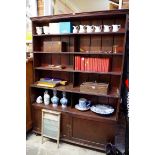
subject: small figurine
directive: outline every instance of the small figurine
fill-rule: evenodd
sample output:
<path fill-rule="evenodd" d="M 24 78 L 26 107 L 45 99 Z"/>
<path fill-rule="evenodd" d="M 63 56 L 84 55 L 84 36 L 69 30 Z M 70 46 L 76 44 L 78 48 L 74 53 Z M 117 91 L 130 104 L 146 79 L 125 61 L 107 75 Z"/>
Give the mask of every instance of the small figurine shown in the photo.
<path fill-rule="evenodd" d="M 42 98 L 40 95 L 38 98 L 37 96 L 36 102 L 40 104 L 43 103 Z"/>

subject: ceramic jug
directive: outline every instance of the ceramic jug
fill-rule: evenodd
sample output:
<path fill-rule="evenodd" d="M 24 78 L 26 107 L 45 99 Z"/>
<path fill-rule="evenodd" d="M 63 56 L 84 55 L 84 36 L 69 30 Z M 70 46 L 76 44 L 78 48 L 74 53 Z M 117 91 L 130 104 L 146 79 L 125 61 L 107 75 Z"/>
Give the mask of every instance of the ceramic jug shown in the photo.
<path fill-rule="evenodd" d="M 104 25 L 104 32 L 110 32 L 110 30 L 111 26 L 107 25 Z"/>
<path fill-rule="evenodd" d="M 93 32 L 95 27 L 92 25 L 93 26 L 87 25 L 86 24 L 86 29 L 87 33 L 92 33 Z"/>
<path fill-rule="evenodd" d="M 67 106 L 68 100 L 66 97 L 66 92 L 63 92 L 62 94 L 63 96 L 60 100 L 61 105 L 62 103 L 62 108 L 65 108 Z"/>
<path fill-rule="evenodd" d="M 58 106 L 59 98 L 55 95 L 57 95 L 57 91 L 55 90 L 53 90 L 53 97 L 51 98 L 51 102 L 52 102 L 54 107 L 57 107 Z"/>
<path fill-rule="evenodd" d="M 86 31 L 86 26 L 84 25 L 79 25 L 80 29 L 79 27 L 79 33 L 85 33 Z"/>
<path fill-rule="evenodd" d="M 50 94 L 49 96 L 47 89 L 44 93 L 44 103 L 45 105 L 49 105 L 50 103 Z"/>
<path fill-rule="evenodd" d="M 73 26 L 73 33 L 79 33 L 79 26 Z"/>
<path fill-rule="evenodd" d="M 39 35 L 43 34 L 42 33 L 42 27 L 36 27 L 36 33 Z"/>
<path fill-rule="evenodd" d="M 49 26 L 43 26 L 43 30 L 44 34 L 49 34 Z"/>
<path fill-rule="evenodd" d="M 121 27 L 121 25 L 112 25 L 112 31 L 115 32 L 119 31 L 119 30 Z"/>
<path fill-rule="evenodd" d="M 100 26 L 94 26 L 95 30 L 95 32 L 101 32 L 102 30 L 102 25 L 98 25 Z"/>

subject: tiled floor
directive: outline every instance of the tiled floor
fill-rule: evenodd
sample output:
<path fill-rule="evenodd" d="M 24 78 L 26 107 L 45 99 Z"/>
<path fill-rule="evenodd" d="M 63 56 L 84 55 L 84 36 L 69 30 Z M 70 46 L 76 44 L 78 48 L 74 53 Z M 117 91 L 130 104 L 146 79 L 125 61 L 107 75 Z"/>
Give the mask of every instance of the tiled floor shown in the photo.
<path fill-rule="evenodd" d="M 50 141 L 49 139 L 45 139 L 45 141 L 42 145 L 41 142 L 41 136 L 40 136 L 33 134 L 29 134 L 28 136 L 27 134 L 26 149 L 26 155 L 105 155 L 105 153 L 103 153 L 91 150 L 84 148 L 60 142 L 59 148 L 57 150 L 57 147 L 56 142 Z"/>

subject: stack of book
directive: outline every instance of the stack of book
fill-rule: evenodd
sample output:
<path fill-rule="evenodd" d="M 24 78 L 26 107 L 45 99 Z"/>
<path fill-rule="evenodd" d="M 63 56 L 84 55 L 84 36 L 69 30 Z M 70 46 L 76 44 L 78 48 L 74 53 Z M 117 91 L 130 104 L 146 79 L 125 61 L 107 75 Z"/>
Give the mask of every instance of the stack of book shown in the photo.
<path fill-rule="evenodd" d="M 92 58 L 77 56 L 75 56 L 75 70 L 86 71 L 101 72 L 108 72 L 109 70 L 109 58 Z"/>

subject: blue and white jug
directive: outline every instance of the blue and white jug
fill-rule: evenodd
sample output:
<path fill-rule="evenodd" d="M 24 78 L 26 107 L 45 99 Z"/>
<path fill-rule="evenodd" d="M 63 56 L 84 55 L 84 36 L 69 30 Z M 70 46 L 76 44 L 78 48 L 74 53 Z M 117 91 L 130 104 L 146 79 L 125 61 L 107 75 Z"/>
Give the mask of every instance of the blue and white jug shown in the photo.
<path fill-rule="evenodd" d="M 59 98 L 55 95 L 57 95 L 57 91 L 55 90 L 53 90 L 53 97 L 51 98 L 51 102 L 52 102 L 54 107 L 57 107 L 58 106 Z"/>
<path fill-rule="evenodd" d="M 68 100 L 66 97 L 66 92 L 63 92 L 62 94 L 63 96 L 60 100 L 61 105 L 62 103 L 62 108 L 65 108 L 67 106 Z"/>

